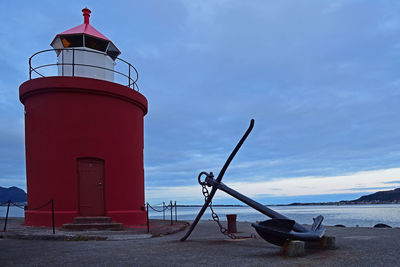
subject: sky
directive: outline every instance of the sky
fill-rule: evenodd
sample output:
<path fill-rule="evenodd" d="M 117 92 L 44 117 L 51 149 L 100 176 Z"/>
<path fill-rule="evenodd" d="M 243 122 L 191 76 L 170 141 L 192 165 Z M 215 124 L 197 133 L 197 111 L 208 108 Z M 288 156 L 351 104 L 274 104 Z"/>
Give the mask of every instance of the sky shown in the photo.
<path fill-rule="evenodd" d="M 121 57 L 138 68 L 140 92 L 149 100 L 149 111 L 145 118 L 145 169 L 146 201 L 153 203 L 174 200 L 182 204 L 202 204 L 204 200 L 196 176 L 202 171 L 218 173 L 232 150 L 248 126 L 251 118 L 255 119 L 254 129 L 232 162 L 223 179 L 225 184 L 257 201 L 267 204 L 350 200 L 373 192 L 400 187 L 400 2 L 396 0 L 325 0 L 251 0 L 183 0 L 111 1 L 72 1 L 63 6 L 57 1 L 3 1 L 0 13 L 0 175 L 0 187 L 16 186 L 26 189 L 24 142 L 24 110 L 18 98 L 18 86 L 28 79 L 28 58 L 37 51 L 47 49 L 56 34 L 83 23 L 81 8 L 88 7 L 92 12 L 89 23 L 114 42 L 122 52 Z M 237 200 L 221 191 L 216 193 L 214 204 L 241 204 Z"/>

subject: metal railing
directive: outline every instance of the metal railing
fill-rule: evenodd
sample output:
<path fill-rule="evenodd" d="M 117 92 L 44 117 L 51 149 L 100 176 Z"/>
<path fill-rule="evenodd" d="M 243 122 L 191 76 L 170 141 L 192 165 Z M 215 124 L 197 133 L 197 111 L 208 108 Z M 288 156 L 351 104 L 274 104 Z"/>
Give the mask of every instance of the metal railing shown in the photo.
<path fill-rule="evenodd" d="M 150 232 L 149 213 L 150 208 L 151 209 L 156 212 L 162 212 L 163 214 L 163 221 L 165 221 L 165 212 L 166 210 L 170 210 L 170 225 L 173 225 L 173 210 L 175 210 L 175 222 L 179 221 L 178 220 L 177 211 L 177 207 L 176 200 L 173 204 L 172 199 L 168 205 L 166 205 L 164 201 L 162 204 L 162 209 L 157 209 L 152 206 L 147 202 L 146 204 L 147 218 L 147 232 Z M 159 205 L 154 205 L 157 206 L 161 206 L 161 204 L 157 204 Z"/>
<path fill-rule="evenodd" d="M 4 203 L 0 203 L 0 206 L 7 206 L 7 209 L 4 224 L 3 232 L 6 232 L 8 219 L 9 213 L 10 205 L 12 205 L 18 208 L 26 210 L 38 210 L 43 208 L 49 205 L 50 203 L 51 207 L 52 223 L 52 230 L 54 235 L 55 233 L 55 218 L 54 205 L 54 201 L 55 200 L 51 199 L 49 201 L 38 207 L 34 208 L 28 208 L 28 206 L 21 206 L 16 203 L 15 203 L 10 200 L 7 201 L 9 202 Z"/>
<path fill-rule="evenodd" d="M 115 61 L 121 62 L 123 66 L 126 66 L 127 68 L 124 72 L 100 66 L 78 63 L 76 63 L 75 57 L 76 51 L 83 51 L 89 53 L 100 54 L 105 56 L 109 56 L 106 53 L 97 51 L 80 48 L 66 48 L 62 49 L 50 49 L 39 51 L 32 55 L 29 59 L 29 79 L 32 79 L 33 75 L 36 75 L 40 77 L 48 77 L 42 72 L 41 74 L 42 69 L 57 66 L 57 68 L 62 65 L 62 73 L 57 75 L 51 75 L 54 76 L 76 76 L 76 66 L 78 66 L 96 69 L 100 69 L 111 72 L 115 73 L 126 79 L 126 84 L 125 82 L 119 83 L 138 91 L 140 90 L 137 84 L 139 75 L 137 69 L 133 65 L 126 61 L 122 59 L 117 57 Z M 72 51 L 72 63 L 61 61 L 63 62 L 51 63 L 44 64 L 37 66 L 33 66 L 32 62 L 34 57 L 50 52 L 55 52 L 58 54 L 62 53 L 62 58 L 64 54 L 64 51 Z M 64 66 L 72 66 L 71 75 L 64 75 Z"/>

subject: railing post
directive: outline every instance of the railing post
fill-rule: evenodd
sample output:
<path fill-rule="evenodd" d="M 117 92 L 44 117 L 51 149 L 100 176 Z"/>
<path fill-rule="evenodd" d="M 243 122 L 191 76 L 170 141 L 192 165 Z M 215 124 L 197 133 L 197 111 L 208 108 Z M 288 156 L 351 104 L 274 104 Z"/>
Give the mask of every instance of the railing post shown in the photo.
<path fill-rule="evenodd" d="M 73 47 L 72 50 L 73 54 L 72 59 L 72 75 L 74 78 L 74 72 L 75 66 L 74 61 L 75 63 L 75 50 Z"/>
<path fill-rule="evenodd" d="M 62 52 L 62 64 L 61 62 L 62 69 L 62 73 L 61 71 L 63 77 L 64 75 L 64 69 L 65 65 L 64 60 L 64 51 L 65 51 L 63 48 L 61 54 Z"/>
<path fill-rule="evenodd" d="M 54 201 L 55 200 L 51 199 L 51 203 L 52 215 L 52 222 L 53 234 L 55 234 L 55 223 L 54 208 Z"/>
<path fill-rule="evenodd" d="M 165 221 L 165 202 L 163 202 L 163 221 Z"/>
<path fill-rule="evenodd" d="M 3 232 L 6 232 L 7 223 L 8 219 L 9 211 L 11 200 L 8 200 L 8 204 L 7 209 L 5 221 Z"/>
<path fill-rule="evenodd" d="M 176 200 L 174 204 L 175 208 L 175 220 L 177 223 L 177 217 L 178 219 L 177 214 L 177 207 Z"/>
<path fill-rule="evenodd" d="M 171 225 L 173 225 L 173 209 L 172 200 L 170 200 L 170 210 L 171 208 L 170 215 L 171 215 L 170 218 Z"/>
<path fill-rule="evenodd" d="M 149 234 L 149 229 L 150 231 L 149 226 L 149 203 L 148 202 L 146 203 L 147 207 L 146 206 L 147 214 L 147 231 Z"/>
<path fill-rule="evenodd" d="M 128 77 L 128 85 L 130 88 L 131 81 L 130 83 L 131 79 L 130 77 L 131 75 L 131 66 L 129 63 L 128 66 L 129 71 L 128 74 L 129 72 Z"/>
<path fill-rule="evenodd" d="M 31 74 L 32 70 L 31 63 L 31 59 L 29 59 L 29 80 L 31 80 Z"/>

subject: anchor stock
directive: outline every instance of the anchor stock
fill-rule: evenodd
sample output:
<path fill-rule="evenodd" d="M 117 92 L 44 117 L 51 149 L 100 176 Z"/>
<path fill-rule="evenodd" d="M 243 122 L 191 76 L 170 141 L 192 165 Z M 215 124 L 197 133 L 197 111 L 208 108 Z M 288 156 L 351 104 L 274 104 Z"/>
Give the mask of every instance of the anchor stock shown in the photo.
<path fill-rule="evenodd" d="M 203 190 L 207 191 L 206 186 L 213 188 L 210 193 L 205 195 L 205 202 L 191 226 L 181 241 L 185 241 L 189 236 L 201 218 L 208 206 L 211 208 L 212 199 L 218 189 L 223 191 L 272 219 L 258 223 L 253 223 L 252 225 L 260 236 L 267 241 L 278 246 L 282 246 L 286 240 L 320 241 L 325 232 L 325 228 L 322 225 L 323 218 L 321 215 L 314 219 L 314 223 L 310 229 L 263 205 L 236 191 L 221 182 L 223 176 L 230 163 L 251 131 L 254 125 L 254 120 L 252 119 L 249 127 L 228 158 L 216 179 L 214 179 L 213 173 L 201 172 L 198 177 L 199 184 L 203 186 Z M 204 182 L 201 180 L 202 176 L 205 176 Z M 217 223 L 220 225 L 219 220 Z"/>

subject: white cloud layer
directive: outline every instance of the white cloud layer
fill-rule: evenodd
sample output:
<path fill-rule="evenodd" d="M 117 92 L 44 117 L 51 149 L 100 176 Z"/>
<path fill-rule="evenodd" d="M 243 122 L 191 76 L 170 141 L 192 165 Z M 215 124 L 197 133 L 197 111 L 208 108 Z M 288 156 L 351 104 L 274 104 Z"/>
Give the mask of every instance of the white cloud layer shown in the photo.
<path fill-rule="evenodd" d="M 283 178 L 262 182 L 235 182 L 223 181 L 227 185 L 232 188 L 249 197 L 261 197 L 266 195 L 276 197 L 331 194 L 366 193 L 378 191 L 376 188 L 383 188 L 400 186 L 400 168 L 366 171 L 340 176 Z M 146 195 L 149 202 L 160 202 L 172 199 L 181 202 L 186 202 L 202 204 L 202 198 L 200 185 L 189 186 L 148 187 L 146 191 Z M 217 199 L 233 198 L 229 195 L 220 192 Z M 314 201 L 318 202 L 318 198 Z"/>

